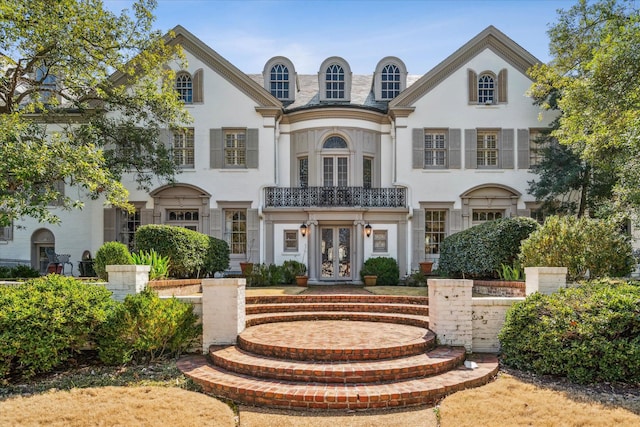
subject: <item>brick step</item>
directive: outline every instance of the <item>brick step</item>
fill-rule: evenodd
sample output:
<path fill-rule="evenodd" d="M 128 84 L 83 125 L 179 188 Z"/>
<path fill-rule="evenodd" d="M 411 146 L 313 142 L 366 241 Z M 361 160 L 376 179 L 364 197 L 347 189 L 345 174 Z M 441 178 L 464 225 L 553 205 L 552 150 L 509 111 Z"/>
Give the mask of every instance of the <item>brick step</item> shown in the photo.
<path fill-rule="evenodd" d="M 209 354 L 213 364 L 228 371 L 254 377 L 287 381 L 329 383 L 370 383 L 382 381 L 393 381 L 430 376 L 450 370 L 463 363 L 465 356 L 464 348 L 442 346 L 418 355 L 394 359 L 375 361 L 347 362 L 337 362 L 333 363 L 294 361 L 262 357 L 248 353 L 233 346 L 224 348 L 212 348 Z"/>
<path fill-rule="evenodd" d="M 247 352 L 268 357 L 293 360 L 316 361 L 355 361 L 388 359 L 418 355 L 424 353 L 435 345 L 435 334 L 425 328 L 401 324 L 383 323 L 376 324 L 366 321 L 317 320 L 280 323 L 271 323 L 251 326 L 238 335 L 237 346 Z"/>
<path fill-rule="evenodd" d="M 428 305 L 428 297 L 376 295 L 342 294 L 309 294 L 305 295 L 280 295 L 246 296 L 246 304 L 282 304 L 305 303 L 358 303 L 381 304 L 407 304 Z"/>
<path fill-rule="evenodd" d="M 190 356 L 180 359 L 177 363 L 178 368 L 186 375 L 202 386 L 205 392 L 245 404 L 251 405 L 304 410 L 315 409 L 346 409 L 355 410 L 398 407 L 433 403 L 446 395 L 459 390 L 486 384 L 498 372 L 498 362 L 495 355 L 475 354 L 468 358 L 478 364 L 477 369 L 468 369 L 462 366 L 435 376 L 380 383 L 362 384 L 332 384 L 300 383 L 256 378 L 233 373 L 208 363 L 205 356 Z"/>
<path fill-rule="evenodd" d="M 428 305 L 388 303 L 382 303 L 374 304 L 370 303 L 342 302 L 310 303 L 297 303 L 279 304 L 250 304 L 246 305 L 246 315 L 266 313 L 300 312 L 315 311 L 322 311 L 324 312 L 333 311 L 390 313 L 398 313 L 428 316 Z"/>
<path fill-rule="evenodd" d="M 380 322 L 410 325 L 425 328 L 429 328 L 429 320 L 428 316 L 394 313 L 378 313 L 356 312 L 317 311 L 313 312 L 295 312 L 254 314 L 246 316 L 246 327 L 254 326 L 267 323 L 273 323 L 314 320 L 344 320 L 359 321 Z"/>

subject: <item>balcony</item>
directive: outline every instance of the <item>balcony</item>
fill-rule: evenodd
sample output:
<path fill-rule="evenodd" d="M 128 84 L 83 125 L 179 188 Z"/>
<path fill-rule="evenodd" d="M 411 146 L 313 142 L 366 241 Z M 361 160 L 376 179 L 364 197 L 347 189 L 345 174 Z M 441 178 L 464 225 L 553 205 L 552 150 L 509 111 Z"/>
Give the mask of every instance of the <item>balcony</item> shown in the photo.
<path fill-rule="evenodd" d="M 265 192 L 265 207 L 381 207 L 406 207 L 406 188 L 375 188 L 353 187 L 266 187 Z"/>

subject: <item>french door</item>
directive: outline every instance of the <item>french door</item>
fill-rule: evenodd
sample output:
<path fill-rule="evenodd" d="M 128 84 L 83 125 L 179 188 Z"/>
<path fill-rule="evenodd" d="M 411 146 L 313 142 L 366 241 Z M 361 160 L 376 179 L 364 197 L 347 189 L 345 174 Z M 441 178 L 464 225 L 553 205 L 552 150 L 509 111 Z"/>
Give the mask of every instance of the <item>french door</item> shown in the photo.
<path fill-rule="evenodd" d="M 324 280 L 351 280 L 351 249 L 352 227 L 338 226 L 324 227 L 320 227 L 321 240 L 320 245 L 321 257 L 320 278 Z"/>

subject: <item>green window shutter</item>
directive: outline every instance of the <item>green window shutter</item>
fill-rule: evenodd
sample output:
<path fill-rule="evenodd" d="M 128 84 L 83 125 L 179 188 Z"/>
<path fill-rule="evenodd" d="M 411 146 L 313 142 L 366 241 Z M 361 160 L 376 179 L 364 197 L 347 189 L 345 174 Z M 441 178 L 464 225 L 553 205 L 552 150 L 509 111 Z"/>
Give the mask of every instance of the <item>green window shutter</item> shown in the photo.
<path fill-rule="evenodd" d="M 194 103 L 203 103 L 203 69 L 198 69 L 194 74 L 192 79 L 192 83 L 193 97 L 192 99 Z"/>
<path fill-rule="evenodd" d="M 517 134 L 517 138 L 518 150 L 517 154 L 518 164 L 518 169 L 526 169 L 530 168 L 530 138 L 528 129 L 518 129 Z"/>
<path fill-rule="evenodd" d="M 255 263 L 260 263 L 260 245 L 259 220 L 258 209 L 247 209 L 247 259 L 249 259 Z"/>
<path fill-rule="evenodd" d="M 413 169 L 424 169 L 424 128 L 414 128 L 412 131 L 412 165 Z"/>
<path fill-rule="evenodd" d="M 503 69 L 499 72 L 498 79 L 498 103 L 508 103 L 508 86 L 507 69 Z"/>
<path fill-rule="evenodd" d="M 425 249 L 424 245 L 425 239 L 425 214 L 423 209 L 413 209 L 412 228 L 412 244 L 413 250 L 411 268 L 418 267 L 418 263 L 424 261 L 425 255 Z"/>
<path fill-rule="evenodd" d="M 503 129 L 501 133 L 501 147 L 500 151 L 501 161 L 501 167 L 504 169 L 514 169 L 514 129 Z"/>
<path fill-rule="evenodd" d="M 478 80 L 477 73 L 469 68 L 468 71 L 468 95 L 470 104 L 478 103 Z"/>
<path fill-rule="evenodd" d="M 461 129 L 450 129 L 448 133 L 448 167 L 451 169 L 461 169 Z"/>
<path fill-rule="evenodd" d="M 222 129 L 210 129 L 210 169 L 220 169 L 224 167 L 224 155 L 223 138 L 223 134 Z"/>
<path fill-rule="evenodd" d="M 117 212 L 116 208 L 104 208 L 103 213 L 103 242 L 116 241 L 117 239 Z"/>
<path fill-rule="evenodd" d="M 475 129 L 465 129 L 465 168 L 470 169 L 477 169 L 477 133 Z"/>
<path fill-rule="evenodd" d="M 258 168 L 259 164 L 259 129 L 247 129 L 246 154 L 246 168 Z"/>

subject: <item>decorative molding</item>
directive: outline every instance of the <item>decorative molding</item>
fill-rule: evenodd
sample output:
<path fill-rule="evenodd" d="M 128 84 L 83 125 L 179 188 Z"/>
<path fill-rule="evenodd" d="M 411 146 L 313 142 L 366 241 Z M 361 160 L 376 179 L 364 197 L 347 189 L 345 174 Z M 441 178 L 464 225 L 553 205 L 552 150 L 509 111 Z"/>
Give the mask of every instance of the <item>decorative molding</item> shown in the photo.
<path fill-rule="evenodd" d="M 285 113 L 282 120 L 281 124 L 291 124 L 309 120 L 313 120 L 333 118 L 362 120 L 372 122 L 378 124 L 390 124 L 389 116 L 383 113 L 372 111 L 367 109 L 334 107 L 330 108 L 323 108 L 314 108 L 295 111 Z"/>

